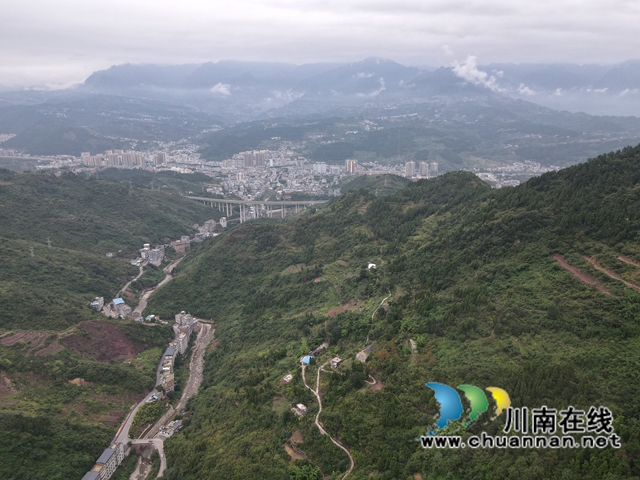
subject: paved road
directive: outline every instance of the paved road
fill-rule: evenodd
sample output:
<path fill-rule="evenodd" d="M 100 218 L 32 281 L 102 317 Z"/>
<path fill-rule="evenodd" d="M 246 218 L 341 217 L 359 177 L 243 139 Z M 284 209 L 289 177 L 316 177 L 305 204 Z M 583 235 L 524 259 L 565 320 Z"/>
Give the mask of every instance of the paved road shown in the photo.
<path fill-rule="evenodd" d="M 125 285 L 118 293 L 118 295 L 121 295 L 131 284 L 132 283 L 137 280 L 142 276 L 144 272 L 143 267 L 145 265 L 140 265 L 139 270 L 139 274 L 134 278 L 127 283 Z"/>
<path fill-rule="evenodd" d="M 176 265 L 181 261 L 183 257 L 167 265 L 163 270 L 166 275 L 164 279 L 157 285 L 151 289 L 146 291 L 141 295 L 140 300 L 138 306 L 134 309 L 133 314 L 137 316 L 141 315 L 147 305 L 148 300 L 151 294 L 158 288 L 164 285 L 170 281 L 173 277 L 172 272 Z"/>
<path fill-rule="evenodd" d="M 157 392 L 154 388 L 151 392 L 132 409 L 121 426 L 116 436 L 116 442 L 127 443 L 129 440 L 129 432 L 133 422 L 136 414 L 139 408 L 143 405 Z"/>

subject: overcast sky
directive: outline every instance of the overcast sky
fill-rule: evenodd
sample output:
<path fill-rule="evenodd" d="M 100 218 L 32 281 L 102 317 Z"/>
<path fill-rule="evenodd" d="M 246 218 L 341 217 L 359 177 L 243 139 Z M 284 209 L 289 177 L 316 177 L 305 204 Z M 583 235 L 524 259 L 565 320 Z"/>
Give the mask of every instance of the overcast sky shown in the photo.
<path fill-rule="evenodd" d="M 208 0 L 4 0 L 0 9 L 0 86 L 59 86 L 81 82 L 93 71 L 124 63 L 159 63 L 170 64 L 197 63 L 227 59 L 303 63 L 327 61 L 357 61 L 369 56 L 378 56 L 413 65 L 448 65 L 474 54 L 480 64 L 495 62 L 545 62 L 612 63 L 640 57 L 640 3 L 636 0 L 482 0 Z"/>

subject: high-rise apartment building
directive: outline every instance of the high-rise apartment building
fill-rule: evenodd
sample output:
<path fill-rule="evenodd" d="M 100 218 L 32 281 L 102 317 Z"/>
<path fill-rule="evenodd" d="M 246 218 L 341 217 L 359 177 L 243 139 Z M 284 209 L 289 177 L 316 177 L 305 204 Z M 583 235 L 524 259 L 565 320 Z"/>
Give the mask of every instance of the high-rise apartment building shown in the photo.
<path fill-rule="evenodd" d="M 349 159 L 345 160 L 345 172 L 348 174 L 355 174 L 357 171 L 357 160 L 353 159 Z"/>
<path fill-rule="evenodd" d="M 428 178 L 429 174 L 429 165 L 427 162 L 421 161 L 419 165 L 419 173 L 420 177 L 427 178 Z"/>
<path fill-rule="evenodd" d="M 431 162 L 429 168 L 430 172 L 429 172 L 431 177 L 435 177 L 438 176 L 438 163 L 436 162 Z"/>
<path fill-rule="evenodd" d="M 250 168 L 254 166 L 254 153 L 252 152 L 244 152 L 243 157 L 244 155 L 244 164 L 245 168 Z"/>
<path fill-rule="evenodd" d="M 165 152 L 158 152 L 155 157 L 155 164 L 158 165 L 166 165 L 167 163 L 167 156 Z"/>
<path fill-rule="evenodd" d="M 315 163 L 312 168 L 313 168 L 314 173 L 322 174 L 323 175 L 327 173 L 327 167 L 326 163 Z"/>
<path fill-rule="evenodd" d="M 411 178 L 415 176 L 415 163 L 414 161 L 410 161 L 405 163 L 405 177 L 407 178 Z"/>
<path fill-rule="evenodd" d="M 265 150 L 261 151 L 253 152 L 254 154 L 254 166 L 257 167 L 265 167 Z"/>

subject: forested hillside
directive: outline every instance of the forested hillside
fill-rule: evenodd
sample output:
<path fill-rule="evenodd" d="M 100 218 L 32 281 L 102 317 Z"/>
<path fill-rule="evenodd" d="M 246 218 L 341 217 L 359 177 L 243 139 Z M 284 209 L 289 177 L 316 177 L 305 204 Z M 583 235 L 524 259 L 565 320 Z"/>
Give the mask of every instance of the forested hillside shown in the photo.
<path fill-rule="evenodd" d="M 357 465 L 349 479 L 467 478 L 532 479 L 632 478 L 640 475 L 638 368 L 640 361 L 640 146 L 598 157 L 583 164 L 535 178 L 518 187 L 492 190 L 471 173 L 455 172 L 434 179 L 419 181 L 392 195 L 378 198 L 366 191 L 352 191 L 323 208 L 290 223 L 252 222 L 236 227 L 181 263 L 177 277 L 153 296 L 147 310 L 166 316 L 178 310 L 217 320 L 217 348 L 208 354 L 204 384 L 185 418 L 185 431 L 164 444 L 170 467 L 164 478 L 186 480 L 222 478 L 308 479 L 339 478 L 349 468 L 349 458 L 313 425 L 318 408 L 315 396 L 303 385 L 299 359 L 326 341 L 329 345 L 306 371 L 307 382 L 315 385 L 318 366 L 339 355 L 344 361 L 334 370 L 325 365 L 320 382 L 323 407 L 319 422 L 350 451 Z M 421 448 L 417 439 L 433 424 L 438 406 L 426 382 L 502 387 L 509 393 L 513 406 L 567 408 L 605 405 L 614 412 L 616 433 L 622 437 L 622 449 L 433 450 Z M 489 414 L 468 427 L 468 433 L 501 433 L 504 415 L 492 422 Z M 292 405 L 304 403 L 309 412 L 300 419 L 290 412 Z M 372 345 L 366 364 L 354 360 L 355 353 Z M 289 372 L 294 376 L 288 384 L 280 379 Z"/>
<path fill-rule="evenodd" d="M 126 184 L 103 180 L 87 179 L 71 174 L 56 176 L 38 173 L 16 174 L 3 169 L 0 173 L 0 250 L 5 263 L 0 281 L 0 328 L 58 330 L 98 316 L 87 305 L 96 296 L 103 296 L 109 301 L 126 282 L 138 273 L 138 269 L 128 264 L 127 260 L 136 256 L 143 243 L 164 243 L 165 239 L 174 239 L 190 232 L 193 222 L 201 223 L 217 214 L 214 210 L 172 193 L 132 187 Z"/>
<path fill-rule="evenodd" d="M 106 180 L 86 179 L 75 175 L 17 174 L 0 169 L 0 257 L 3 261 L 0 285 L 0 479 L 79 480 L 105 448 L 132 404 L 138 401 L 154 386 L 158 359 L 172 335 L 171 325 L 141 325 L 129 320 L 108 319 L 88 305 L 95 297 L 102 296 L 108 303 L 140 270 L 127 262 L 136 256 L 143 243 L 160 243 L 190 233 L 194 222 L 201 223 L 217 214 L 213 210 L 171 193 Z M 141 289 L 152 278 L 156 283 L 165 276 L 162 269 L 151 269 L 132 286 Z"/>
<path fill-rule="evenodd" d="M 210 218 L 213 211 L 199 204 L 171 193 L 155 190 L 132 188 L 127 184 L 101 180 L 83 178 L 70 173 L 59 177 L 45 174 L 17 174 L 4 170 L 0 174 L 0 237 L 22 239 L 45 244 L 49 238 L 53 246 L 102 253 L 126 249 L 130 255 L 144 244 L 159 242 L 165 237 L 175 238 L 186 233 L 194 222 L 201 223 Z"/>

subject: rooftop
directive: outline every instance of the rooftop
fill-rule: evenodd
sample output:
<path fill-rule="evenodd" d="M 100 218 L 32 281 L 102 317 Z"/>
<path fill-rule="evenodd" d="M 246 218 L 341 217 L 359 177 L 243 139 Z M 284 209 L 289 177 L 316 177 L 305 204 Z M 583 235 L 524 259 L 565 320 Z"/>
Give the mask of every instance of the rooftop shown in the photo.
<path fill-rule="evenodd" d="M 114 305 L 120 305 L 125 303 L 123 299 L 121 298 L 114 298 L 113 301 Z"/>
<path fill-rule="evenodd" d="M 98 464 L 106 464 L 113 454 L 114 454 L 115 450 L 111 448 L 107 448 L 101 455 L 97 461 L 95 462 Z"/>

